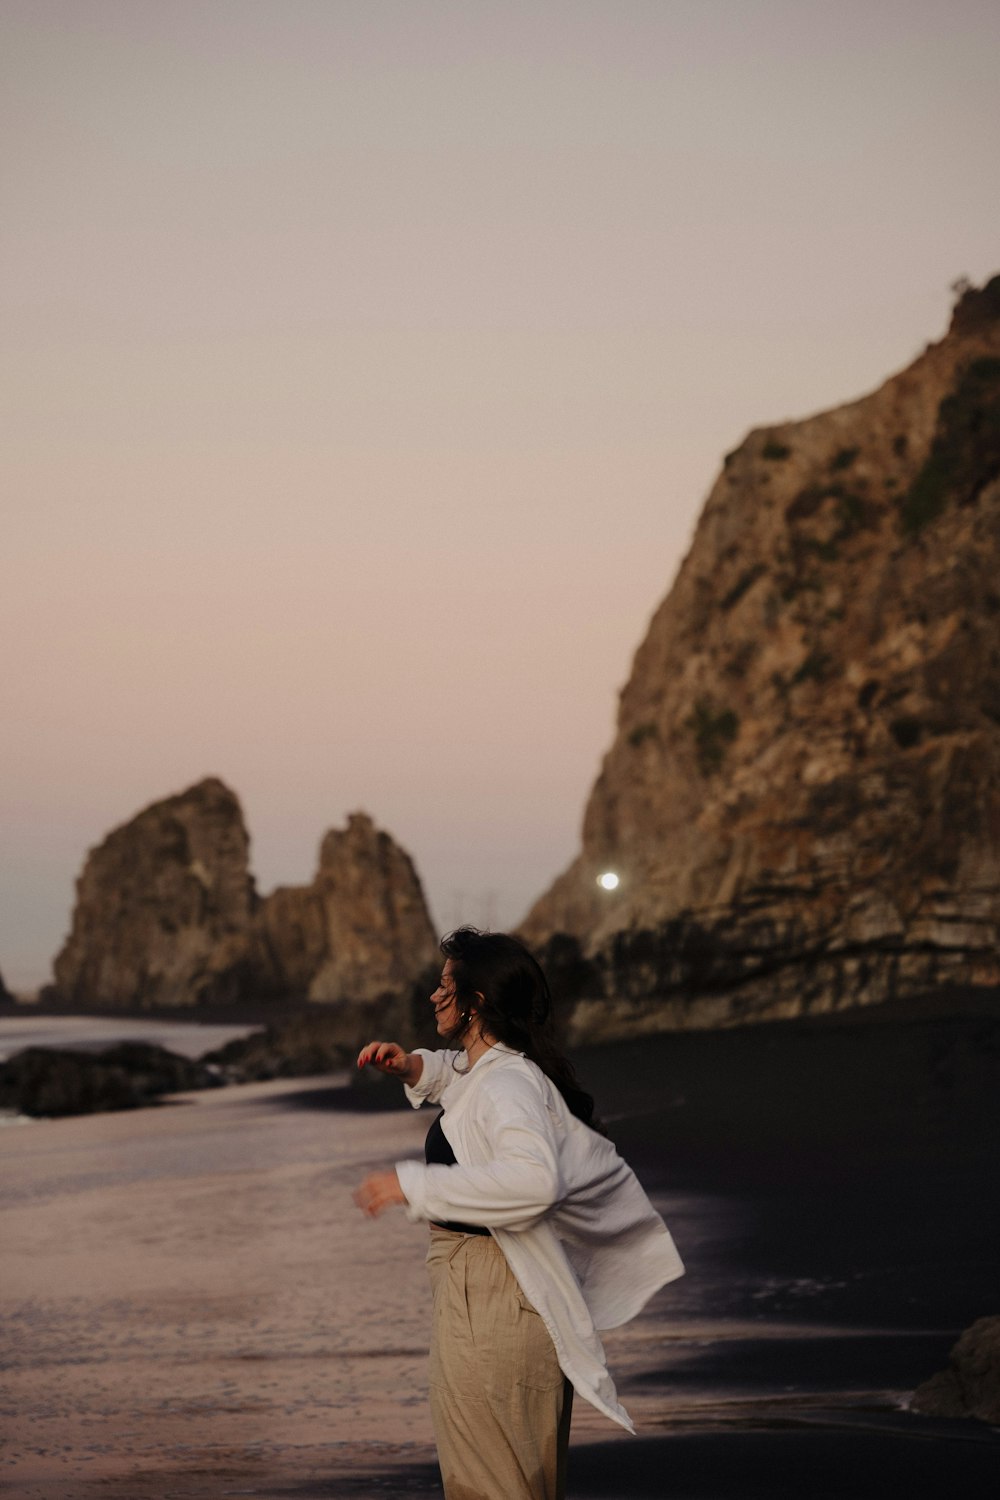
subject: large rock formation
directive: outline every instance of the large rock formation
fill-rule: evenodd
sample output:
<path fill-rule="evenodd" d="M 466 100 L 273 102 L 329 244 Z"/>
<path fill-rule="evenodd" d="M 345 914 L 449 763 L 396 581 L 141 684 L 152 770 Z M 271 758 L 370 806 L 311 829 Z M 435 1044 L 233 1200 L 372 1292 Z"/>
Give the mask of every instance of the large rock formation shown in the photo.
<path fill-rule="evenodd" d="M 364 813 L 351 815 L 346 830 L 330 830 L 323 839 L 317 875 L 310 886 L 281 888 L 261 901 L 249 868 L 249 841 L 238 799 L 221 781 L 211 778 L 153 805 L 114 831 L 88 857 L 79 881 L 70 937 L 55 961 L 55 983 L 47 998 L 85 1009 L 226 1005 L 249 1001 L 371 1002 L 404 996 L 435 960 L 436 943 L 418 877 L 409 856 Z"/>
<path fill-rule="evenodd" d="M 29 1047 L 0 1063 L 0 1108 L 35 1117 L 54 1117 L 144 1107 L 166 1094 L 218 1086 L 225 1080 L 205 1061 L 194 1062 L 156 1045 L 139 1042 L 125 1042 L 97 1053 L 42 1047 Z"/>
<path fill-rule="evenodd" d="M 309 887 L 280 887 L 263 902 L 255 923 L 254 965 L 258 986 L 268 992 L 301 994 L 313 1001 L 371 1001 L 403 991 L 436 960 L 437 944 L 418 877 L 410 857 L 364 813 L 351 814 L 345 830 L 330 829 L 322 840 L 317 874 Z"/>
<path fill-rule="evenodd" d="M 1000 1316 L 982 1317 L 964 1331 L 950 1352 L 948 1367 L 923 1383 L 916 1391 L 911 1401 L 911 1409 L 929 1415 L 945 1417 L 974 1417 L 993 1425 L 1000 1424 Z"/>
<path fill-rule="evenodd" d="M 209 778 L 183 792 L 151 805 L 113 832 L 89 854 L 79 881 L 70 935 L 54 963 L 55 993 L 62 1002 L 83 1008 L 150 1008 L 233 1002 L 245 994 L 248 983 L 247 955 L 256 898 L 248 861 L 249 840 L 238 798 L 221 780 Z"/>
<path fill-rule="evenodd" d="M 950 985 L 995 986 L 1000 980 L 1000 285 L 999 277 L 960 298 L 948 335 L 868 397 L 812 418 L 753 432 L 724 462 L 674 586 L 654 617 L 621 697 L 618 729 L 586 808 L 581 854 L 530 912 L 521 930 L 572 975 L 577 1038 L 686 1025 L 714 1025 L 880 1002 Z M 606 868 L 620 874 L 618 890 L 603 892 L 595 879 Z"/>

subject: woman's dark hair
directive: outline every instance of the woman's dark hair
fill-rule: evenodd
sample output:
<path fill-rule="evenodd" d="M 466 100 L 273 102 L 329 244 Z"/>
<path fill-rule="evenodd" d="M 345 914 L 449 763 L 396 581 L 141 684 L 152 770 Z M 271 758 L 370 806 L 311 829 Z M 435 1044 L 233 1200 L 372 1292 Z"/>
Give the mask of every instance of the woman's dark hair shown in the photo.
<path fill-rule="evenodd" d="M 586 1124 L 594 1126 L 594 1099 L 581 1088 L 571 1064 L 556 1047 L 552 1018 L 552 1001 L 547 980 L 538 962 L 520 940 L 508 934 L 482 931 L 464 925 L 442 938 L 439 949 L 450 962 L 460 1020 L 446 1040 L 457 1046 L 471 1022 L 477 1021 L 485 1034 L 522 1053 L 539 1067 L 560 1092 L 571 1112 Z"/>

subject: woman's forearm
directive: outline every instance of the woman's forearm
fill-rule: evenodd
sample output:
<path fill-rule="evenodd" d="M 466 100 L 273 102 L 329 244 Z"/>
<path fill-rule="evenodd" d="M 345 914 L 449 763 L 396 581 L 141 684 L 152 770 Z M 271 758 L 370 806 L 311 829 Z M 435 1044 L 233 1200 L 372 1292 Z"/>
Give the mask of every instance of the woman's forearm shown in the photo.
<path fill-rule="evenodd" d="M 423 1072 L 423 1058 L 415 1053 L 408 1053 L 406 1057 L 406 1071 L 402 1076 L 405 1083 L 412 1088 L 420 1079 Z"/>

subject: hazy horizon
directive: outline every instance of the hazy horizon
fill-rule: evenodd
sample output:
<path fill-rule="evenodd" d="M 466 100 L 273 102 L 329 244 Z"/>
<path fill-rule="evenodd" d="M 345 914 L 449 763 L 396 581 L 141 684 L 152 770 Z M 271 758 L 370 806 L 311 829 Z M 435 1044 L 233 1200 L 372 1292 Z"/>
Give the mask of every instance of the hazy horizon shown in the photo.
<path fill-rule="evenodd" d="M 3 313 L 6 336 L 3 535 L 8 562 L 0 871 L 0 972 L 14 989 L 41 983 L 64 937 L 85 851 L 147 804 L 217 774 L 242 798 L 259 889 L 311 880 L 323 831 L 363 808 L 412 854 L 439 927 L 464 919 L 512 926 L 569 860 L 635 649 L 675 573 L 722 458 L 753 427 L 808 415 L 866 394 L 946 330 L 956 278 L 981 283 L 1000 269 L 1000 228 L 993 189 L 1000 136 L 995 80 L 1000 10 L 984 0 L 805 6 L 798 0 L 631 0 L 525 5 L 471 0 L 254 0 L 0 0 Z"/>

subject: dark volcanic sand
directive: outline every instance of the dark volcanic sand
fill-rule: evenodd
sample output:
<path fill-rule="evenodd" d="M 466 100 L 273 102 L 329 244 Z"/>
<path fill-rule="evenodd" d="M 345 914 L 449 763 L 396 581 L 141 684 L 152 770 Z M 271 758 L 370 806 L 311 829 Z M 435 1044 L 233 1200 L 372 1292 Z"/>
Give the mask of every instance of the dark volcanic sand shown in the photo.
<path fill-rule="evenodd" d="M 570 1494 L 617 1500 L 740 1500 L 761 1496 L 817 1500 L 866 1500 L 1000 1494 L 1000 1430 L 975 1422 L 932 1420 L 904 1409 L 913 1388 L 944 1364 L 958 1332 L 981 1315 L 1000 1312 L 1000 1192 L 996 1191 L 1000 1122 L 1000 1022 L 983 1016 L 953 1021 L 882 1022 L 875 1015 L 673 1036 L 585 1052 L 576 1060 L 613 1136 L 667 1216 L 687 1262 L 688 1274 L 654 1304 L 665 1331 L 676 1322 L 705 1322 L 705 1338 L 662 1345 L 662 1357 L 620 1382 L 626 1406 L 657 1392 L 662 1435 L 576 1446 L 570 1468 Z M 429 1486 L 428 1471 L 412 1476 Z"/>
<path fill-rule="evenodd" d="M 874 1013 L 851 1022 L 790 1023 L 730 1032 L 680 1035 L 580 1059 L 581 1071 L 594 1082 L 620 1148 L 653 1190 L 696 1194 L 692 1245 L 675 1215 L 677 1234 L 690 1263 L 671 1314 L 757 1322 L 758 1336 L 713 1340 L 682 1363 L 670 1358 L 641 1377 L 662 1390 L 665 1410 L 692 1397 L 730 1400 L 725 1430 L 672 1435 L 599 1456 L 595 1450 L 574 1472 L 575 1493 L 608 1495 L 861 1497 L 1000 1493 L 1000 1432 L 977 1423 L 931 1421 L 900 1408 L 915 1386 L 943 1364 L 958 1332 L 979 1316 L 1000 1311 L 1000 1195 L 996 1190 L 1000 1119 L 1000 1022 L 981 1016 L 965 1021 L 878 1022 Z M 621 1462 L 636 1465 L 625 1480 Z M 792 1323 L 797 1337 L 779 1336 Z"/>
<path fill-rule="evenodd" d="M 1000 1494 L 1000 1433 L 977 1422 L 939 1422 L 907 1413 L 909 1392 L 943 1365 L 961 1327 L 999 1309 L 1000 1197 L 996 1190 L 1000 1113 L 1000 1026 L 981 1017 L 963 1022 L 878 1023 L 866 1016 L 854 1025 L 792 1025 L 660 1038 L 580 1055 L 579 1066 L 617 1143 L 653 1193 L 684 1254 L 689 1274 L 660 1294 L 637 1322 L 606 1340 L 622 1394 L 641 1431 L 633 1440 L 577 1408 L 569 1496 L 709 1500 L 792 1497 L 796 1500 L 869 1500 Z M 325 1442 L 313 1451 L 279 1439 L 273 1407 L 262 1406 L 252 1440 L 222 1397 L 210 1419 L 211 1443 L 192 1430 L 150 1464 L 73 1467 L 72 1438 L 59 1464 L 48 1427 L 48 1457 L 5 1493 L 40 1500 L 89 1500 L 93 1497 L 344 1496 L 439 1494 L 420 1397 L 405 1383 L 420 1372 L 424 1309 L 417 1306 L 396 1358 L 382 1358 L 345 1428 L 333 1396 L 303 1404 L 298 1373 L 282 1399 L 300 1405 L 302 1423 L 319 1414 Z M 307 1160 L 316 1160 L 343 1120 L 354 1138 L 378 1152 L 379 1133 L 419 1135 L 400 1118 L 344 1114 L 344 1091 L 283 1086 L 267 1102 L 301 1147 L 295 1115 L 310 1132 Z M 348 1298 L 364 1305 L 362 1322 L 341 1343 L 385 1342 L 371 1288 Z M 399 1228 L 385 1251 L 385 1265 L 408 1269 L 421 1247 Z M 312 1359 L 337 1356 L 337 1338 L 326 1335 L 313 1350 L 303 1324 L 301 1350 Z M 363 1415 L 378 1401 L 388 1415 L 380 1435 L 364 1430 Z M 44 1358 L 53 1360 L 49 1404 L 60 1381 L 54 1324 Z M 18 1417 L 27 1382 L 3 1414 L 8 1428 Z M 271 1384 L 280 1370 L 261 1364 Z M 299 1315 L 292 1297 L 287 1326 Z M 276 1340 L 289 1342 L 278 1318 Z"/>

